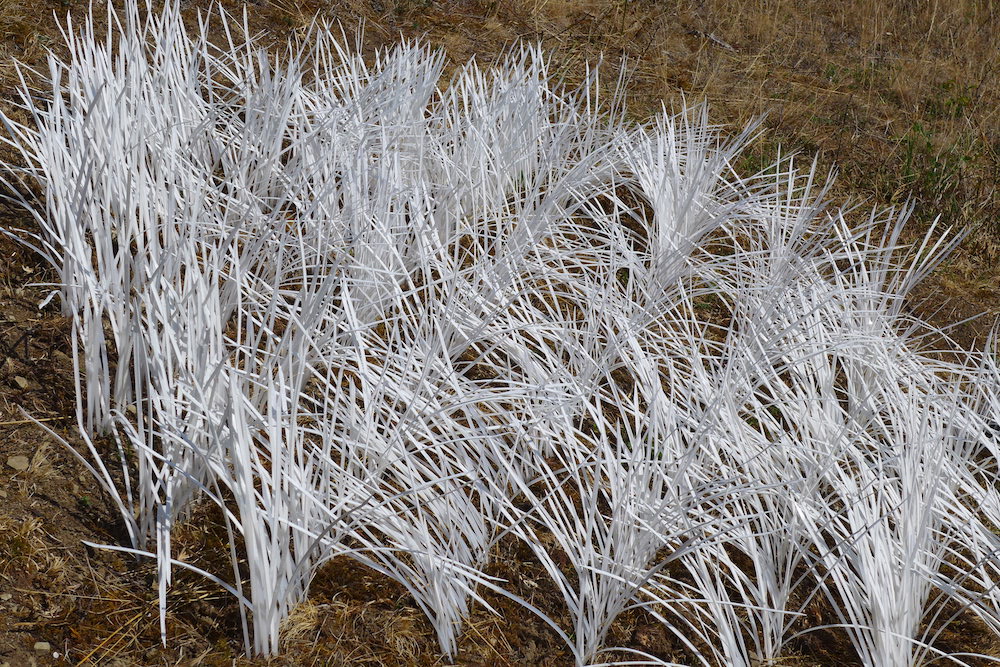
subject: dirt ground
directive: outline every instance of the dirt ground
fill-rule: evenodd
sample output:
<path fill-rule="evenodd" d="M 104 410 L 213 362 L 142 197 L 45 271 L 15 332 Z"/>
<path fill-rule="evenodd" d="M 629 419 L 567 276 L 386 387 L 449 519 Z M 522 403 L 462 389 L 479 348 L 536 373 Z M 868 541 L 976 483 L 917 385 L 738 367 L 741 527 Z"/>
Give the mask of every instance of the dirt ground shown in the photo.
<path fill-rule="evenodd" d="M 403 37 L 422 37 L 447 50 L 451 64 L 492 59 L 517 40 L 540 41 L 551 53 L 555 72 L 573 81 L 603 54 L 602 70 L 609 88 L 623 67 L 628 71 L 629 113 L 639 121 L 682 102 L 708 101 L 716 122 L 734 132 L 763 115 L 765 133 L 737 166 L 748 173 L 763 168 L 780 152 L 800 151 L 804 163 L 817 155 L 822 172 L 837 165 L 836 200 L 863 203 L 862 210 L 916 201 L 912 238 L 936 219 L 967 235 L 953 257 L 929 278 L 909 305 L 969 347 L 981 346 L 1000 313 L 1000 124 L 1000 7 L 986 1 L 742 0 L 534 0 L 437 2 L 414 0 L 280 0 L 223 4 L 232 11 L 247 11 L 252 25 L 276 44 L 305 29 L 315 15 L 342 21 L 349 30 L 364 21 L 369 52 Z M 7 238 L 0 239 L 0 665 L 441 665 L 431 628 L 401 588 L 350 562 L 331 562 L 314 584 L 310 599 L 285 623 L 283 656 L 269 661 L 242 658 L 238 617 L 227 595 L 194 575 L 180 574 L 170 596 L 169 648 L 160 647 L 153 574 L 148 565 L 81 543 L 122 543 L 125 539 L 112 507 L 68 450 L 27 418 L 28 414 L 77 447 L 73 374 L 69 357 L 70 323 L 51 305 L 39 310 L 55 276 L 31 251 Z M 456 665 L 566 665 L 572 663 L 554 633 L 519 606 L 495 599 L 500 617 L 478 610 L 469 622 Z M 85 1 L 0 0 L 0 103 L 10 110 L 16 81 L 12 59 L 42 65 L 47 49 L 60 50 L 56 14 L 86 11 Z M 501 545 L 493 574 L 510 578 L 518 594 L 557 617 L 558 596 L 530 555 L 512 544 Z M 684 648 L 653 620 L 634 613 L 617 622 L 611 641 L 684 663 Z M 854 665 L 851 648 L 832 633 L 816 632 L 794 644 L 788 665 Z M 1000 655 L 996 640 L 973 620 L 960 619 L 939 646 Z M 199 563 L 225 557 L 223 536 L 201 527 L 178 536 L 179 548 Z M 0 208 L 5 230 L 32 229 L 32 220 L 14 207 Z M 208 2 L 182 2 L 190 17 Z M 832 622 L 817 605 L 810 623 Z"/>

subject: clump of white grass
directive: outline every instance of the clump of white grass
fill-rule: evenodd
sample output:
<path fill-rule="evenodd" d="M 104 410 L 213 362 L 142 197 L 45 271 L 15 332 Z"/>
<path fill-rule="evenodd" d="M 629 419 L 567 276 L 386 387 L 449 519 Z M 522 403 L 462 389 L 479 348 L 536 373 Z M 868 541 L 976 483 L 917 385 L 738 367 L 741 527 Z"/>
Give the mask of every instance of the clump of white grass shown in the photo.
<path fill-rule="evenodd" d="M 32 212 L 38 229 L 7 231 L 36 248 L 58 271 L 61 308 L 71 318 L 79 426 L 89 452 L 77 454 L 119 507 L 132 544 L 111 547 L 157 559 L 162 631 L 173 567 L 196 568 L 175 558 L 170 535 L 198 503 L 217 504 L 230 536 L 231 572 L 200 572 L 233 594 L 243 615 L 246 649 L 263 655 L 278 652 L 280 623 L 305 596 L 321 564 L 348 556 L 403 584 L 432 623 L 444 655 L 457 653 L 464 620 L 489 592 L 518 599 L 558 632 L 580 665 L 599 660 L 616 617 L 636 607 L 658 619 L 699 664 L 753 665 L 779 662 L 796 636 L 813 631 L 807 607 L 825 604 L 865 665 L 912 665 L 967 656 L 942 653 L 936 639 L 960 613 L 972 614 L 1000 633 L 998 458 L 1000 454 L 1000 372 L 994 348 L 944 363 L 924 349 L 934 331 L 903 308 L 907 293 L 951 247 L 930 235 L 914 249 L 899 243 L 908 212 L 873 215 L 851 226 L 824 202 L 826 190 L 784 158 L 760 174 L 739 175 L 732 166 L 755 130 L 725 141 L 702 108 L 637 126 L 600 100 L 595 76 L 576 91 L 553 85 L 540 51 L 523 47 L 489 68 L 472 63 L 442 82 L 443 54 L 406 43 L 366 60 L 324 25 L 277 57 L 249 39 L 247 27 L 222 14 L 223 44 L 208 41 L 209 18 L 189 34 L 174 2 L 157 14 L 129 0 L 120 16 L 109 9 L 107 39 L 96 35 L 93 20 L 66 29 L 68 60 L 51 56 L 41 91 L 21 79 L 25 123 L 4 116 L 5 141 L 24 159 L 6 170 L 10 196 Z M 556 585 L 572 624 L 566 627 L 512 593 L 510 583 L 485 574 L 495 543 L 508 535 L 524 541 Z M 107 433 L 117 442 L 118 462 L 104 460 L 92 438 Z M 663 661 L 641 653 L 632 664 Z"/>

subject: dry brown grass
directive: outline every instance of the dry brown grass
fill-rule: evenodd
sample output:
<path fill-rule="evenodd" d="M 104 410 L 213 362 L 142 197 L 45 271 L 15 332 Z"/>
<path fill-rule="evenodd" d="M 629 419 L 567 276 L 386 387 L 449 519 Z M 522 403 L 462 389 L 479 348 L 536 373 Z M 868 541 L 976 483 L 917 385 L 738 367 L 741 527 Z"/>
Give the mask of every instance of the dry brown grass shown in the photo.
<path fill-rule="evenodd" d="M 279 43 L 291 34 L 301 34 L 315 15 L 343 21 L 349 31 L 364 21 L 368 50 L 394 42 L 399 36 L 422 37 L 447 50 L 453 64 L 493 58 L 518 39 L 541 42 L 552 54 L 554 71 L 570 80 L 582 78 L 585 64 L 601 57 L 609 91 L 622 67 L 628 69 L 629 112 L 638 120 L 686 102 L 708 101 L 716 122 L 735 131 L 762 115 L 766 133 L 742 159 L 739 169 L 753 171 L 766 167 L 779 151 L 818 157 L 821 168 L 839 168 L 835 196 L 880 207 L 916 200 L 916 232 L 940 214 L 944 222 L 970 234 L 952 260 L 931 277 L 914 305 L 944 325 L 986 310 L 992 315 L 955 329 L 962 343 L 980 341 L 1000 309 L 1000 117 L 1000 6 L 988 0 L 630 0 L 452 0 L 264 0 L 246 5 L 253 25 Z M 112 513 L 76 463 L 21 420 L 20 406 L 62 428 L 73 409 L 65 320 L 33 309 L 44 293 L 30 285 L 46 272 L 25 250 L 0 241 L 0 352 L 0 465 L 12 454 L 25 454 L 33 461 L 26 474 L 0 469 L 0 593 L 12 596 L 0 602 L 0 664 L 49 664 L 31 651 L 34 640 L 47 640 L 69 665 L 439 665 L 430 628 L 399 588 L 351 562 L 332 562 L 316 581 L 311 598 L 283 626 L 287 654 L 271 661 L 249 661 L 239 656 L 238 619 L 225 596 L 203 581 L 181 574 L 174 589 L 169 618 L 170 648 L 159 647 L 152 572 L 116 556 L 84 549 L 79 540 L 121 541 Z M 467 665 L 569 665 L 555 637 L 521 608 L 496 600 L 502 619 L 480 611 L 470 620 L 457 662 Z M 52 12 L 86 11 L 82 0 L 0 0 L 0 90 L 6 106 L 13 89 L 13 57 L 38 65 L 47 47 L 60 48 Z M 554 597 L 528 556 L 509 545 L 497 553 L 497 574 L 516 577 L 523 594 L 556 616 Z M 611 633 L 617 641 L 683 662 L 684 654 L 657 625 L 638 615 L 626 615 Z M 832 637 L 816 634 L 788 665 L 851 664 L 849 650 Z M 221 537 L 206 530 L 180 536 L 178 548 L 208 559 L 222 550 Z M 969 622 L 945 637 L 951 646 L 991 652 L 981 628 Z M 26 224 L 11 211 L 5 225 Z M 27 389 L 13 381 L 17 375 L 31 380 Z M 243 4 L 226 0 L 225 7 L 241 12 Z M 207 1 L 186 4 L 190 13 Z"/>

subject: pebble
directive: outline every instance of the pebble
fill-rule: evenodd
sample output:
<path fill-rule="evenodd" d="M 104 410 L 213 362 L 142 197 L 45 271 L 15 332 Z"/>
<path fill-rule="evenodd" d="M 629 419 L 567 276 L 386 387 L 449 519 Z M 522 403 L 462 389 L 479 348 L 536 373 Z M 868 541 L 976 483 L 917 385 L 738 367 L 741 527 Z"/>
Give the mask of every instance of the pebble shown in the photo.
<path fill-rule="evenodd" d="M 27 456 L 20 455 L 7 457 L 7 465 L 17 471 L 22 472 L 28 469 L 30 462 Z"/>
<path fill-rule="evenodd" d="M 21 376 L 15 376 L 14 379 L 15 382 L 20 389 L 24 390 L 28 389 L 29 385 L 29 381 L 25 377 Z"/>
<path fill-rule="evenodd" d="M 1 594 L 0 595 L 0 601 L 8 601 L 12 598 L 12 594 L 8 593 L 3 593 Z"/>
<path fill-rule="evenodd" d="M 51 650 L 51 646 L 49 642 L 39 641 L 34 643 L 34 651 L 37 653 L 49 653 Z"/>

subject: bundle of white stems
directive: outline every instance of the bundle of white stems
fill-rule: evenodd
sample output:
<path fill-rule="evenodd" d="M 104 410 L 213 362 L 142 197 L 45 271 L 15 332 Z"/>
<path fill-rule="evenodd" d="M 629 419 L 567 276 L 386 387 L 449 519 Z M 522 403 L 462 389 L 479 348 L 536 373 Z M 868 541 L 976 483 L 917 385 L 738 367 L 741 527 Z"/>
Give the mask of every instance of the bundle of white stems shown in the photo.
<path fill-rule="evenodd" d="M 936 648 L 941 630 L 963 613 L 1000 632 L 1000 490 L 996 484 L 1000 371 L 993 348 L 946 362 L 926 349 L 929 340 L 947 340 L 904 308 L 906 294 L 955 244 L 934 230 L 916 247 L 899 242 L 909 210 L 878 213 L 848 224 L 844 212 L 825 205 L 826 187 L 784 157 L 759 174 L 738 174 L 733 165 L 756 131 L 727 140 L 698 107 L 641 124 L 627 121 L 619 99 L 601 99 L 596 75 L 574 89 L 554 84 L 540 50 L 521 47 L 488 68 L 474 62 L 445 78 L 443 54 L 406 42 L 369 60 L 323 24 L 276 57 L 251 38 L 245 23 L 221 14 L 224 43 L 210 43 L 208 18 L 191 35 L 175 1 L 156 13 L 129 0 L 121 16 L 109 10 L 107 37 L 96 34 L 93 19 L 65 28 L 69 58 L 49 57 L 49 72 L 22 77 L 22 122 L 5 116 L 6 142 L 23 158 L 6 169 L 10 196 L 31 210 L 38 229 L 7 231 L 34 246 L 59 274 L 58 301 L 72 321 L 79 426 L 88 450 L 77 454 L 119 507 L 132 544 L 110 546 L 158 561 L 161 620 L 176 567 L 196 568 L 176 555 L 171 533 L 205 503 L 217 504 L 229 535 L 231 572 L 199 572 L 232 593 L 241 610 L 247 652 L 277 653 L 281 621 L 304 599 L 319 568 L 332 558 L 351 557 L 405 586 L 432 624 L 444 655 L 456 655 L 466 616 L 497 593 L 524 603 L 563 638 L 579 665 L 601 663 L 615 618 L 638 607 L 665 625 L 699 665 L 751 665 L 778 661 L 797 636 L 819 629 L 803 616 L 808 605 L 827 605 L 866 666 L 889 667 L 968 659 Z M 514 593 L 513 583 L 484 574 L 501 539 L 522 539 L 554 581 L 573 624 L 564 626 Z M 97 435 L 113 436 L 119 457 L 101 457 Z M 665 664 L 635 650 L 633 664 Z"/>

